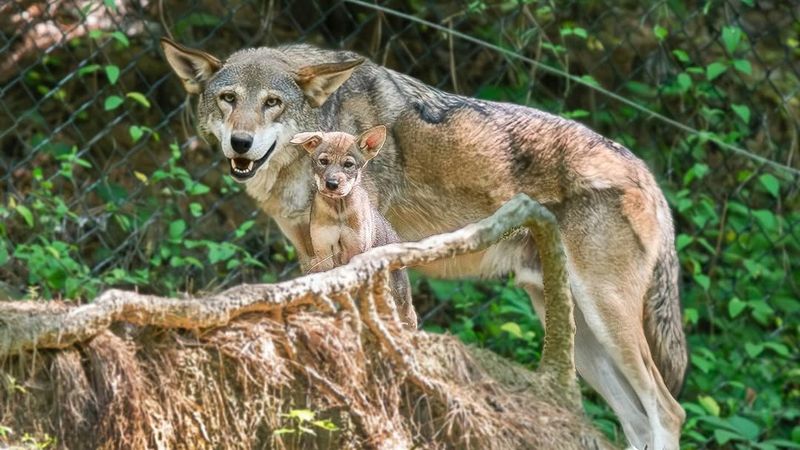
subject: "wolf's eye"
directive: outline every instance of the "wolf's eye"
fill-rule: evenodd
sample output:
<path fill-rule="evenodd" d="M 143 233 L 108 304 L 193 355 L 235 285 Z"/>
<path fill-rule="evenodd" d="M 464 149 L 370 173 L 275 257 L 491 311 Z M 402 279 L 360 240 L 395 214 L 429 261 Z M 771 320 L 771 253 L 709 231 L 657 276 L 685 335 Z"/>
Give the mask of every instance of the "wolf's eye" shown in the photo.
<path fill-rule="evenodd" d="M 329 160 L 326 158 L 321 158 L 320 157 L 319 162 L 322 166 L 327 166 L 329 164 Z"/>
<path fill-rule="evenodd" d="M 267 98 L 265 102 L 265 106 L 270 108 L 278 106 L 281 102 L 280 99 L 273 97 L 269 97 L 271 98 Z"/>
<path fill-rule="evenodd" d="M 343 167 L 347 169 L 353 168 L 355 165 L 356 164 L 352 161 L 348 160 L 343 163 Z"/>
<path fill-rule="evenodd" d="M 228 92 L 220 95 L 221 100 L 222 100 L 227 103 L 234 103 L 236 99 L 235 94 Z"/>

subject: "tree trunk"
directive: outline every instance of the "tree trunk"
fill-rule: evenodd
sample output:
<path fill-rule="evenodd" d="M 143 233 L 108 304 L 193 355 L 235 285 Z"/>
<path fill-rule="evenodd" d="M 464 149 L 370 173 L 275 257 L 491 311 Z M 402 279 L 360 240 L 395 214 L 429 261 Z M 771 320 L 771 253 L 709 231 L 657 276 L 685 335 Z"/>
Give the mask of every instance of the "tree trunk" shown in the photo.
<path fill-rule="evenodd" d="M 207 298 L 170 299 L 111 289 L 90 304 L 74 307 L 56 302 L 0 302 L 0 369 L 5 389 L 0 390 L 0 443 L 19 443 L 25 440 L 55 438 L 58 447 L 75 448 L 471 448 L 482 449 L 547 448 L 606 448 L 611 446 L 584 418 L 575 378 L 572 305 L 558 230 L 550 212 L 521 194 L 486 219 L 457 231 L 412 243 L 392 244 L 357 256 L 346 266 L 273 285 L 242 285 Z M 388 271 L 485 248 L 521 228 L 528 228 L 535 238 L 542 259 L 547 314 L 545 344 L 539 369 L 534 373 L 484 350 L 467 347 L 452 337 L 405 329 L 387 292 Z"/>

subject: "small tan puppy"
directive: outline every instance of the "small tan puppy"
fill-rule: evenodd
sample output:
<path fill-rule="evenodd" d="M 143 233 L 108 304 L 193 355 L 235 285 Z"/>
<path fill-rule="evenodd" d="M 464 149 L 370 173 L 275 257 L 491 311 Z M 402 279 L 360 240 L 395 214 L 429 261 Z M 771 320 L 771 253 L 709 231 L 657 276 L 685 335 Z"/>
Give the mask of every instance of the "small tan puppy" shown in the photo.
<path fill-rule="evenodd" d="M 310 231 L 314 257 L 311 264 L 312 271 L 323 271 L 348 263 L 352 257 L 375 247 L 401 241 L 386 219 L 373 207 L 366 190 L 361 184 L 362 174 L 367 163 L 378 154 L 386 139 L 386 126 L 380 125 L 367 130 L 358 137 L 342 132 L 304 132 L 295 135 L 290 142 L 303 147 L 313 158 L 312 166 L 317 190 L 311 207 L 310 218 Z M 392 272 L 391 289 L 392 295 L 397 303 L 401 318 L 407 326 L 417 328 L 417 319 L 411 300 L 409 279 L 405 269 Z"/>

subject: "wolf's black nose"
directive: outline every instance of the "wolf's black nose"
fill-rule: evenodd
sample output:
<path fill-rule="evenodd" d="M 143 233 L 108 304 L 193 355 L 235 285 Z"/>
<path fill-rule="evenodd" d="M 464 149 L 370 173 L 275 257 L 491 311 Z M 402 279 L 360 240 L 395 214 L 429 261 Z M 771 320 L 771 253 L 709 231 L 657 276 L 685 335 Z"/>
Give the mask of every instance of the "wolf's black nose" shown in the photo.
<path fill-rule="evenodd" d="M 232 133 L 230 141 L 232 149 L 239 154 L 243 154 L 247 152 L 251 148 L 253 141 L 252 136 L 246 133 Z"/>
<path fill-rule="evenodd" d="M 327 179 L 325 183 L 326 188 L 330 190 L 334 190 L 338 187 L 339 183 L 338 180 L 334 179 Z"/>

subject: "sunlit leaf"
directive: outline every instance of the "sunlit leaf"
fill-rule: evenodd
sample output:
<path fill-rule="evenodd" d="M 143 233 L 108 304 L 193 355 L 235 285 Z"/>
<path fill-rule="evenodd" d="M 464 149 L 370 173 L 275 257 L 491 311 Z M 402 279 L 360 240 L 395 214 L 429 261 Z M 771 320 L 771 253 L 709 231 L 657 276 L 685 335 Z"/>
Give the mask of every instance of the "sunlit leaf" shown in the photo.
<path fill-rule="evenodd" d="M 737 297 L 733 297 L 728 304 L 728 308 L 729 316 L 733 318 L 737 317 L 746 307 L 748 304 Z"/>
<path fill-rule="evenodd" d="M 732 104 L 731 107 L 737 115 L 745 124 L 749 123 L 750 119 L 750 110 L 748 106 L 744 105 L 736 104 Z"/>
<path fill-rule="evenodd" d="M 29 208 L 22 204 L 18 204 L 15 209 L 23 218 L 28 226 L 29 227 L 34 227 L 34 218 L 32 213 Z"/>
<path fill-rule="evenodd" d="M 128 92 L 125 96 L 129 98 L 144 106 L 145 108 L 149 108 L 151 105 L 148 99 L 142 94 L 138 92 Z"/>
<path fill-rule="evenodd" d="M 106 98 L 104 104 L 104 109 L 107 111 L 113 110 L 119 107 L 123 102 L 123 100 L 120 96 L 113 95 Z"/>
<path fill-rule="evenodd" d="M 759 178 L 760 183 L 773 197 L 778 198 L 780 189 L 780 182 L 776 177 L 771 174 L 765 173 L 767 174 L 762 174 Z"/>
<path fill-rule="evenodd" d="M 732 54 L 737 48 L 742 36 L 742 31 L 740 28 L 733 26 L 725 26 L 722 31 L 722 40 L 727 52 Z"/>
<path fill-rule="evenodd" d="M 720 62 L 714 62 L 706 67 L 706 76 L 709 81 L 712 81 L 717 78 L 725 72 L 727 71 L 727 66 Z"/>
<path fill-rule="evenodd" d="M 720 413 L 720 407 L 716 400 L 712 397 L 708 396 L 698 396 L 698 402 L 707 412 L 713 416 L 718 417 Z"/>
<path fill-rule="evenodd" d="M 119 79 L 120 71 L 119 67 L 115 65 L 107 65 L 104 69 L 109 82 L 112 85 L 116 84 L 117 80 Z"/>

